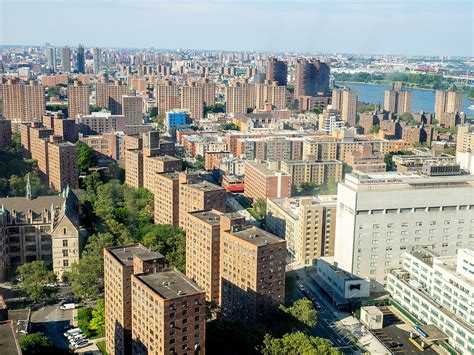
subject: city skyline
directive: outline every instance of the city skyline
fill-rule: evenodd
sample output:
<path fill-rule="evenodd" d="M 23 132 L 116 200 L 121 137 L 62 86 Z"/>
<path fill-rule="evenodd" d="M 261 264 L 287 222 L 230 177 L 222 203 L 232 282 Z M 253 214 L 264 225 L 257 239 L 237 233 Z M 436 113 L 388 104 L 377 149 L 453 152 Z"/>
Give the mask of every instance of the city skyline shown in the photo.
<path fill-rule="evenodd" d="M 2 24 L 2 41 L 4 45 L 43 45 L 46 41 L 58 46 L 83 42 L 86 47 L 94 46 L 110 48 L 154 48 L 243 51 L 378 54 L 405 55 L 440 55 L 473 56 L 473 34 L 458 24 L 472 22 L 473 2 L 460 0 L 450 2 L 417 0 L 413 2 L 404 0 L 388 3 L 372 0 L 349 1 L 345 0 L 327 1 L 317 1 L 301 0 L 294 2 L 283 0 L 272 2 L 266 0 L 204 1 L 197 3 L 186 0 L 173 1 L 163 0 L 142 0 L 135 2 L 119 0 L 119 6 L 109 0 L 101 0 L 96 2 L 84 1 L 43 0 L 39 1 L 23 0 L 17 1 L 3 0 L 1 6 L 4 14 Z M 60 7 L 63 12 L 75 14 L 61 30 L 40 20 L 49 16 Z M 125 23 L 131 30 L 122 32 L 117 36 L 116 28 L 123 28 Z M 101 26 L 100 34 L 96 32 L 97 25 L 105 21 L 108 26 Z M 20 16 L 23 25 L 20 29 L 15 24 Z M 174 17 L 177 12 L 182 20 L 177 24 Z M 16 31 L 7 31 L 15 25 Z M 423 17 L 431 21 L 420 21 Z M 417 38 L 407 42 L 406 38 Z"/>

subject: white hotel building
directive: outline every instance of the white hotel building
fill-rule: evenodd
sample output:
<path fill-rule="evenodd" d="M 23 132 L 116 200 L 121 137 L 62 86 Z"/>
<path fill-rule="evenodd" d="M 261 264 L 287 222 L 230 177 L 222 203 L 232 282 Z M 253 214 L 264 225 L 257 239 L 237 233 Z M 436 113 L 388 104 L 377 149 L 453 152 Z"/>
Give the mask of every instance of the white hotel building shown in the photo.
<path fill-rule="evenodd" d="M 364 278 L 371 279 L 371 291 L 382 291 L 389 271 L 400 267 L 403 253 L 415 246 L 422 246 L 433 250 L 442 255 L 453 255 L 461 248 L 474 247 L 474 175 L 442 176 L 425 176 L 391 172 L 389 173 L 354 173 L 346 175 L 345 181 L 338 186 L 338 201 L 336 221 L 335 254 L 334 259 L 342 269 Z"/>
<path fill-rule="evenodd" d="M 421 249 L 417 249 L 404 254 L 403 265 L 401 269 L 394 270 L 388 274 L 387 283 L 387 288 L 393 300 L 410 313 L 421 323 L 434 326 L 443 332 L 448 339 L 449 344 L 462 354 L 474 354 L 474 249 L 459 249 L 457 256 L 439 257 L 434 253 Z"/>

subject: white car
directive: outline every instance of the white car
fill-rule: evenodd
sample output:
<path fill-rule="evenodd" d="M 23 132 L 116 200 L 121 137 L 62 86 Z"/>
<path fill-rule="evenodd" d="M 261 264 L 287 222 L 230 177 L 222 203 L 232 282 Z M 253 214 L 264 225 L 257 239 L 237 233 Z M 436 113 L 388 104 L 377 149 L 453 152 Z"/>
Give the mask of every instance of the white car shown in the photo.
<path fill-rule="evenodd" d="M 75 304 L 73 303 L 64 303 L 64 304 L 60 306 L 61 311 L 62 310 L 66 310 L 75 309 Z"/>
<path fill-rule="evenodd" d="M 91 343 L 87 340 L 83 340 L 85 341 L 78 342 L 73 345 L 73 348 L 76 349 L 85 347 L 89 345 Z"/>
<path fill-rule="evenodd" d="M 66 337 L 71 336 L 75 334 L 80 334 L 81 332 L 80 328 L 75 328 L 71 329 L 65 332 L 64 335 Z"/>

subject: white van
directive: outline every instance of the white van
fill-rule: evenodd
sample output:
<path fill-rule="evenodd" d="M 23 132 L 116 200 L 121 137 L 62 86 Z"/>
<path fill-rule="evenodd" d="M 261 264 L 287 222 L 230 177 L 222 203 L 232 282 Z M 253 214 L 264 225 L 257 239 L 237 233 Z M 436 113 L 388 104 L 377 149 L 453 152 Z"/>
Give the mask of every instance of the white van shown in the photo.
<path fill-rule="evenodd" d="M 61 311 L 62 310 L 66 310 L 75 309 L 75 304 L 73 303 L 66 303 L 60 306 Z"/>
<path fill-rule="evenodd" d="M 82 333 L 81 332 L 80 328 L 74 328 L 72 329 L 71 329 L 64 333 L 64 336 L 67 337 L 75 335 Z"/>

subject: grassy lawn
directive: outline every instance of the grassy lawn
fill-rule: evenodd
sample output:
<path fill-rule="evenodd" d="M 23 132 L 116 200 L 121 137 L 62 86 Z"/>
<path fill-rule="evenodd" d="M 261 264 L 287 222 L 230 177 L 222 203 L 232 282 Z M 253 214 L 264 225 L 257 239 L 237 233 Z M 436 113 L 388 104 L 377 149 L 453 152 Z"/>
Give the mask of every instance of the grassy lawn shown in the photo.
<path fill-rule="evenodd" d="M 96 343 L 96 344 L 99 349 L 101 352 L 103 354 L 107 355 L 106 348 L 105 340 L 101 341 Z"/>

